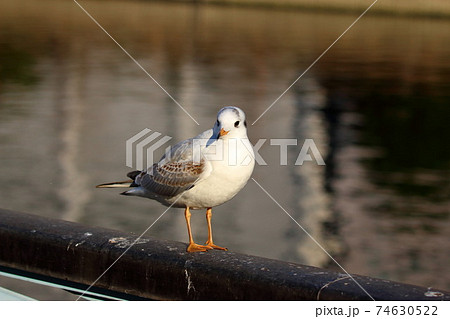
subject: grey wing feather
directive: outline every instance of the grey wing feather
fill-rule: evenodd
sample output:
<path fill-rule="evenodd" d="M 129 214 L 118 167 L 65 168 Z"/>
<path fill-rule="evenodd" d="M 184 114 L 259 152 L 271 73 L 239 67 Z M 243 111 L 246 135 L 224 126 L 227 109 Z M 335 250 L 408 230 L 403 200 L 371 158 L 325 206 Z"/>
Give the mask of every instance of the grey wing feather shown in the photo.
<path fill-rule="evenodd" d="M 192 138 L 181 142 L 180 142 L 171 148 L 168 158 L 166 153 L 160 160 L 158 165 L 168 162 L 172 162 L 195 161 L 199 161 L 201 156 L 194 156 L 194 152 L 198 151 L 206 145 L 210 139 L 213 139 L 213 131 L 214 130 L 210 129 Z M 195 146 L 194 143 L 199 143 Z"/>
<path fill-rule="evenodd" d="M 147 172 L 142 172 L 136 179 L 136 184 L 157 195 L 171 197 L 178 195 L 180 193 L 193 187 L 203 171 L 204 164 L 200 163 L 185 162 L 187 163 L 167 163 L 163 165 L 154 164 L 152 168 Z"/>
<path fill-rule="evenodd" d="M 193 146 L 194 140 L 199 138 L 208 139 L 212 134 L 212 130 L 209 130 L 192 139 L 187 140 L 179 143 L 172 148 L 169 156 L 163 156 L 159 163 L 155 163 L 147 172 L 142 172 L 134 178 L 136 184 L 157 195 L 168 197 L 173 197 L 195 186 L 195 182 L 201 177 L 201 175 L 206 173 L 206 164 L 204 159 L 199 156 L 199 160 L 194 159 L 194 148 Z"/>

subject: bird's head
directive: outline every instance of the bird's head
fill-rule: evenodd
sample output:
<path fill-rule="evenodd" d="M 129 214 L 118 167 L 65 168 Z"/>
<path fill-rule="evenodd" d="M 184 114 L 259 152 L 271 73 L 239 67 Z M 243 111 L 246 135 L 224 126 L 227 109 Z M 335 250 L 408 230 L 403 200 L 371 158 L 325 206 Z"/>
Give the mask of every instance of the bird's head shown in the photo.
<path fill-rule="evenodd" d="M 226 106 L 219 111 L 217 116 L 217 120 L 213 127 L 214 135 L 218 138 L 231 138 L 246 137 L 247 131 L 247 127 L 245 114 L 240 108 L 233 106 Z"/>

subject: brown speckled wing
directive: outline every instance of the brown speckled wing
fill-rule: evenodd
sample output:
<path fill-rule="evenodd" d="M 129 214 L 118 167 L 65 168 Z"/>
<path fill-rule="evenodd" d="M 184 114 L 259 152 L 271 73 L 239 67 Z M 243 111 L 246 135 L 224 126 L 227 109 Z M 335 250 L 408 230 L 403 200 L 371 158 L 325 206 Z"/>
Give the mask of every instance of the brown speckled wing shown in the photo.
<path fill-rule="evenodd" d="M 188 189 L 192 188 L 204 170 L 204 161 L 199 163 L 187 162 L 171 162 L 161 165 L 155 164 L 146 172 L 142 172 L 136 179 L 136 183 L 151 192 L 161 196 L 170 197 L 175 196 Z"/>
<path fill-rule="evenodd" d="M 193 150 L 194 139 L 199 139 L 208 140 L 213 134 L 213 130 L 208 130 L 199 135 L 194 138 L 183 141 L 172 147 L 169 157 L 163 156 L 159 162 L 155 164 L 145 172 L 141 172 L 135 179 L 136 184 L 157 195 L 167 197 L 172 197 L 177 195 L 190 188 L 194 187 L 195 183 L 203 174 L 207 174 L 205 159 L 199 155 L 200 161 L 194 161 Z"/>

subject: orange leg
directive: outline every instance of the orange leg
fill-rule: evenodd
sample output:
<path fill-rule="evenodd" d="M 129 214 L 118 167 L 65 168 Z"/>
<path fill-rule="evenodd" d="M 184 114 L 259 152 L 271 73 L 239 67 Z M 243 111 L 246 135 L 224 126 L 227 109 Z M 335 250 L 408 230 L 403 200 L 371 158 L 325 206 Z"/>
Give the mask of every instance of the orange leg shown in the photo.
<path fill-rule="evenodd" d="M 186 207 L 185 211 L 185 215 L 188 231 L 189 240 L 189 244 L 187 248 L 187 252 L 192 252 L 207 251 L 208 249 L 212 249 L 212 247 L 207 246 L 199 245 L 194 242 L 191 229 L 190 220 L 191 214 L 189 210 L 189 207 Z"/>
<path fill-rule="evenodd" d="M 224 250 L 227 251 L 227 248 L 222 247 L 218 246 L 213 243 L 212 232 L 211 220 L 212 216 L 212 208 L 208 208 L 206 213 L 206 217 L 208 226 L 208 239 L 205 244 L 206 245 L 213 248 L 214 249 Z"/>

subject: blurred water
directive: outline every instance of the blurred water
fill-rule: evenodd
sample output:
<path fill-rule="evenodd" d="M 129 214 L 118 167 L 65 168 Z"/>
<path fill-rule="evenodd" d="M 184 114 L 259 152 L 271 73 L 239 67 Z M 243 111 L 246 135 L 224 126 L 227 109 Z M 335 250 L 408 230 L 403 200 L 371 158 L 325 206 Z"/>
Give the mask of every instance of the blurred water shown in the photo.
<path fill-rule="evenodd" d="M 118 191 L 93 189 L 97 183 L 121 180 L 129 170 L 125 165 L 125 140 L 146 127 L 173 137 L 174 142 L 193 136 L 213 125 L 217 111 L 224 105 L 237 105 L 245 110 L 251 124 L 353 21 L 355 16 L 198 6 L 137 2 L 83 2 L 84 7 L 200 122 L 199 127 L 150 79 L 72 2 L 13 0 L 0 3 L 0 207 L 100 226 L 141 233 L 164 211 L 164 207 L 150 200 L 118 196 Z M 254 178 L 350 272 L 450 290 L 449 260 L 449 230 L 450 152 L 448 123 L 450 116 L 450 21 L 372 17 L 368 15 L 359 22 L 259 121 L 248 129 L 252 142 L 262 138 L 313 138 L 326 162 L 325 167 L 309 163 L 299 166 L 293 165 L 302 145 L 291 147 L 287 166 L 279 166 L 279 149 L 266 142 L 260 152 L 268 165 L 255 167 Z M 213 223 L 216 242 L 234 251 L 331 268 L 337 268 L 311 239 L 251 181 L 232 201 L 214 209 Z M 147 233 L 151 236 L 187 242 L 183 210 L 172 209 Z M 199 243 L 207 238 L 203 211 L 193 215 L 194 236 Z"/>

